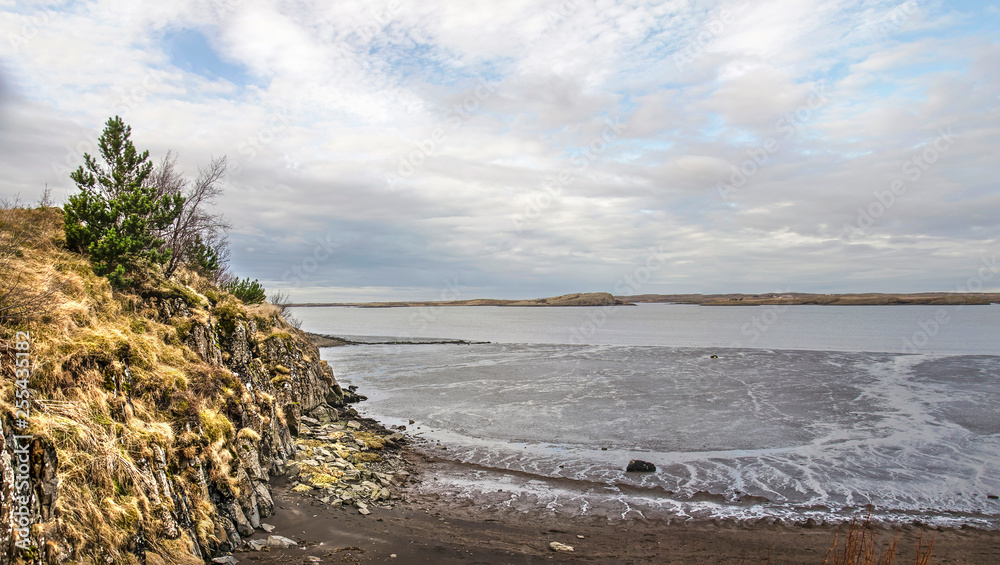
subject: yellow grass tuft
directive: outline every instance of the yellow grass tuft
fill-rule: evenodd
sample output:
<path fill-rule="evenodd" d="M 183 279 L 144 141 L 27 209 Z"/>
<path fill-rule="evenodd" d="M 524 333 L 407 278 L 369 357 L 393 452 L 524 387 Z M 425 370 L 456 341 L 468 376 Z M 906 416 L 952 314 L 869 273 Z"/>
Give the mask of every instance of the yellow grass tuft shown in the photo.
<path fill-rule="evenodd" d="M 233 424 L 225 416 L 214 410 L 206 409 L 198 413 L 199 418 L 206 437 L 213 442 L 232 439 L 234 428 Z"/>
<path fill-rule="evenodd" d="M 849 524 L 842 543 L 839 528 L 823 563 L 834 565 L 893 565 L 897 556 L 898 532 L 888 542 L 879 539 L 880 535 L 871 520 L 871 508 L 864 517 L 856 514 Z M 923 546 L 923 533 L 916 542 L 914 565 L 930 565 L 934 542 L 933 536 L 927 546 Z"/>

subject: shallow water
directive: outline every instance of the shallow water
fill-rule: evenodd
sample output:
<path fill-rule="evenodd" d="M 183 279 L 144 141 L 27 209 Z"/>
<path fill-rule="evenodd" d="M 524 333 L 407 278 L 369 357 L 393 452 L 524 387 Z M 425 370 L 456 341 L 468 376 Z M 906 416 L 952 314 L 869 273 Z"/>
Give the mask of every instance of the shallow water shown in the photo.
<path fill-rule="evenodd" d="M 1000 527 L 1000 502 L 987 497 L 1000 493 L 1000 356 L 977 350 L 947 354 L 714 347 L 673 347 L 627 344 L 582 345 L 526 342 L 549 330 L 535 328 L 523 334 L 525 342 L 464 345 L 367 345 L 323 349 L 342 384 L 357 384 L 370 398 L 358 409 L 390 423 L 418 422 L 408 430 L 422 434 L 435 454 L 466 465 L 445 467 L 423 488 L 515 509 L 543 506 L 557 512 L 614 517 L 642 516 L 821 519 L 843 517 L 871 503 L 881 518 Z M 655 474 L 625 473 L 625 464 L 634 457 L 656 463 Z M 392 335 L 377 328 L 355 323 L 353 335 Z M 702 309 L 736 316 L 727 327 L 740 323 L 741 308 Z M 636 312 L 642 317 L 653 310 L 641 306 L 615 315 L 622 320 Z M 537 317 L 536 325 L 546 325 L 546 311 L 516 314 Z M 333 334 L 315 321 L 306 320 L 305 329 Z M 444 333 L 436 337 L 482 339 L 481 335 Z M 814 334 L 797 341 L 830 342 Z M 934 310 L 909 313 L 911 321 Z M 434 449 L 439 440 L 448 450 Z"/>

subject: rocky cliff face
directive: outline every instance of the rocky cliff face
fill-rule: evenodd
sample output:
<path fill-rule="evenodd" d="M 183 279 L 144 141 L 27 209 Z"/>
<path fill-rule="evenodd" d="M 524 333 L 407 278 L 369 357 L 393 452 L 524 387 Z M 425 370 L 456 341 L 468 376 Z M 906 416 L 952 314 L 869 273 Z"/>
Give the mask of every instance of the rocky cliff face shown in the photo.
<path fill-rule="evenodd" d="M 0 563 L 199 563 L 232 550 L 274 511 L 268 479 L 284 472 L 295 453 L 294 439 L 304 414 L 336 412 L 345 398 L 329 366 L 319 358 L 319 350 L 269 306 L 248 307 L 194 277 L 182 283 L 162 281 L 148 285 L 136 295 L 113 294 L 104 280 L 94 276 L 85 260 L 52 246 L 26 250 L 24 269 L 41 268 L 37 263 L 55 265 L 58 272 L 50 311 L 32 323 L 0 328 L 0 374 L 4 375 L 0 438 Z M 15 368 L 18 331 L 29 332 L 30 375 L 19 395 Z M 19 400 L 27 400 L 30 414 L 19 413 Z"/>

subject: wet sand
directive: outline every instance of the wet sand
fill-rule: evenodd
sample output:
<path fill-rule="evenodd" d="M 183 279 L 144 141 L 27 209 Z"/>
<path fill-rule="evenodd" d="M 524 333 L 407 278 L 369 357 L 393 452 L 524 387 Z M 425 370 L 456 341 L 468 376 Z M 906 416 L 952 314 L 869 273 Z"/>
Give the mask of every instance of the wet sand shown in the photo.
<path fill-rule="evenodd" d="M 490 510 L 484 511 L 471 501 L 458 502 L 408 489 L 405 501 L 393 501 L 392 508 L 370 507 L 371 515 L 363 516 L 354 507 L 333 507 L 289 490 L 288 485 L 279 479 L 274 481 L 275 515 L 263 521 L 276 527 L 272 534 L 285 536 L 301 543 L 298 548 L 235 553 L 240 563 L 342 563 L 456 564 L 487 563 L 531 564 L 544 562 L 559 563 L 658 564 L 663 563 L 823 563 L 839 529 L 835 525 L 795 524 L 786 523 L 690 522 L 632 519 L 610 522 L 604 519 L 557 516 L 540 509 L 527 512 Z M 898 533 L 897 563 L 912 563 L 917 539 L 934 539 L 933 563 L 1000 564 L 1000 532 L 974 529 L 939 529 L 909 524 L 878 532 L 885 543 Z M 429 462 L 419 452 L 411 450 L 407 455 L 418 478 Z M 554 541 L 574 547 L 573 553 L 553 551 L 548 545 Z M 259 531 L 252 539 L 265 539 L 269 535 Z M 840 526 L 842 540 L 847 526 Z"/>

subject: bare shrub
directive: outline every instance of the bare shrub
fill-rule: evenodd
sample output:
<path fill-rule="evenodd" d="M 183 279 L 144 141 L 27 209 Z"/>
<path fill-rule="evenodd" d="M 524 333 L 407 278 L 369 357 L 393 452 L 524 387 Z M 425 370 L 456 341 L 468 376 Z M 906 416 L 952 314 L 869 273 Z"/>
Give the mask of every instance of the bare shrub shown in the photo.
<path fill-rule="evenodd" d="M 169 151 L 153 171 L 148 182 L 155 188 L 157 197 L 168 195 L 180 195 L 185 199 L 180 215 L 160 235 L 171 255 L 165 269 L 165 275 L 169 278 L 184 264 L 217 282 L 223 273 L 230 254 L 227 233 L 231 226 L 222 215 L 210 211 L 216 198 L 223 194 L 221 184 L 227 170 L 227 160 L 225 156 L 213 159 L 207 168 L 201 169 L 193 185 L 184 179 L 176 167 L 177 156 Z"/>
<path fill-rule="evenodd" d="M 289 296 L 286 292 L 278 290 L 279 291 L 273 291 L 269 297 L 268 301 L 279 308 L 279 313 L 289 324 L 298 329 L 301 329 L 302 322 L 291 313 L 290 300 Z"/>

